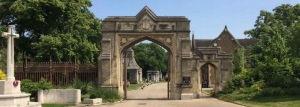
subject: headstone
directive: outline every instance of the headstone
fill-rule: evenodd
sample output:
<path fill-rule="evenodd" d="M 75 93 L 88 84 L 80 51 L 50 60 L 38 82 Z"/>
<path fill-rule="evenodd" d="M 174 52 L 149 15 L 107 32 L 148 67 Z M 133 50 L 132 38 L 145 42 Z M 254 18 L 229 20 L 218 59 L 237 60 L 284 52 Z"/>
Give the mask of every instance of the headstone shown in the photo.
<path fill-rule="evenodd" d="M 8 27 L 8 32 L 4 32 L 2 33 L 2 37 L 8 37 L 7 52 L 7 75 L 6 80 L 0 80 L 0 107 L 14 107 L 18 106 L 33 107 L 41 107 L 40 103 L 34 103 L 30 102 L 30 94 L 24 93 L 21 92 L 20 87 L 20 81 L 16 80 L 15 81 L 14 72 L 14 38 L 19 38 L 19 36 L 20 35 L 13 33 L 13 26 L 11 25 L 9 26 Z"/>

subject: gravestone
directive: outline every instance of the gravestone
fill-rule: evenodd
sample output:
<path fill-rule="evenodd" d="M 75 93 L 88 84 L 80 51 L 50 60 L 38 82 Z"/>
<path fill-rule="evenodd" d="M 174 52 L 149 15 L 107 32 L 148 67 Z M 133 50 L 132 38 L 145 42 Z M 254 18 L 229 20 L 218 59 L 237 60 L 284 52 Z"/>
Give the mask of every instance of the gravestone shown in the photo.
<path fill-rule="evenodd" d="M 13 26 L 11 25 L 9 26 L 8 27 L 8 32 L 4 32 L 2 33 L 2 37 L 8 37 L 7 52 L 7 75 L 6 80 L 0 80 L 0 107 L 14 107 L 18 106 L 25 107 L 41 107 L 40 103 L 32 102 L 30 102 L 30 94 L 24 93 L 21 92 L 20 87 L 20 81 L 16 80 L 15 81 L 14 72 L 14 38 L 19 38 L 19 35 L 14 33 L 13 32 Z"/>

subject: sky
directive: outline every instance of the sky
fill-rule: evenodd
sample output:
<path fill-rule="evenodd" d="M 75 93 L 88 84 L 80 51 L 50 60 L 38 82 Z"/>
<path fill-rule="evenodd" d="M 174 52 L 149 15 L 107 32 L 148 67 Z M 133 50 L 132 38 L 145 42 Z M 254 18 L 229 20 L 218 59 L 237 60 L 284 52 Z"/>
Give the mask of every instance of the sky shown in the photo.
<path fill-rule="evenodd" d="M 98 18 L 103 20 L 108 16 L 136 16 L 141 9 L 146 5 L 158 16 L 184 16 L 190 20 L 190 31 L 191 29 L 190 37 L 194 31 L 195 39 L 213 39 L 219 36 L 226 24 L 228 29 L 231 33 L 236 39 L 242 39 L 247 37 L 244 33 L 245 30 L 249 30 L 253 28 L 256 20 L 259 15 L 260 10 L 264 10 L 272 12 L 274 8 L 283 4 L 290 4 L 294 6 L 295 4 L 300 3 L 300 0 L 91 0 L 93 5 L 90 9 L 95 15 Z"/>

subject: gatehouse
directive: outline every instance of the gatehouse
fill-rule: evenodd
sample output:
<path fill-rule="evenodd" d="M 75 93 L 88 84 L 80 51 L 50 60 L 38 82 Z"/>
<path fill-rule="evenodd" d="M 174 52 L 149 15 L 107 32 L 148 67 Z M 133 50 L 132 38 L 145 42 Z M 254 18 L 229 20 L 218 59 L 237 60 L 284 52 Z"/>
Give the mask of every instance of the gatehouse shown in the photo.
<path fill-rule="evenodd" d="M 213 88 L 217 92 L 223 90 L 227 83 L 231 78 L 232 73 L 230 52 L 231 53 L 235 46 L 245 47 L 255 42 L 244 40 L 240 41 L 246 43 L 244 46 L 242 43 L 238 44 L 237 40 L 231 35 L 226 26 L 219 36 L 215 39 L 211 40 L 198 40 L 194 39 L 194 34 L 190 40 L 190 20 L 184 16 L 157 16 L 149 7 L 145 6 L 136 16 L 109 16 L 102 21 L 102 31 L 103 35 L 102 42 L 102 49 L 98 61 L 98 68 L 99 72 L 98 80 L 99 86 L 106 88 L 111 88 L 117 91 L 126 98 L 126 89 L 124 92 L 125 81 L 124 77 L 127 73 L 123 74 L 122 64 L 125 51 L 135 44 L 144 40 L 149 40 L 165 48 L 169 53 L 169 67 L 168 74 L 170 79 L 168 87 L 169 91 L 167 92 L 169 99 L 175 100 L 199 98 L 201 94 L 202 87 L 208 87 Z"/>

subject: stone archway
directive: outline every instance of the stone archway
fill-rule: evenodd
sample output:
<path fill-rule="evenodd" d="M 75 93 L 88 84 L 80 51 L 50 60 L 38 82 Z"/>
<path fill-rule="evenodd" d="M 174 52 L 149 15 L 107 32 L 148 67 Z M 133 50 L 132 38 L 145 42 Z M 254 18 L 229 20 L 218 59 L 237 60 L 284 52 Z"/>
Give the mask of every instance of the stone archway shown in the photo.
<path fill-rule="evenodd" d="M 161 46 L 168 51 L 169 55 L 170 64 L 169 71 L 173 71 L 175 70 L 174 67 L 175 67 L 174 63 L 172 63 L 175 58 L 173 55 L 174 48 L 173 50 L 172 46 L 172 42 L 163 41 L 163 40 L 175 38 L 174 37 L 175 34 L 161 34 L 157 33 L 153 34 L 141 33 L 142 34 L 127 33 L 123 33 L 121 34 L 117 34 L 119 37 L 120 42 L 123 38 L 127 38 L 124 40 L 129 40 L 120 44 L 120 66 L 122 63 L 122 56 L 123 54 L 127 49 L 140 42 L 146 40 L 152 41 L 152 42 L 157 44 Z M 127 75 L 122 73 L 124 73 L 122 67 L 120 69 L 120 74 L 121 76 L 120 81 L 122 81 L 124 80 L 123 75 Z M 122 96 L 122 94 L 126 95 L 123 97 L 127 98 L 125 90 L 123 89 L 124 90 L 119 90 L 119 91 Z M 126 85 L 123 84 L 126 82 L 122 82 L 119 84 L 125 88 Z M 169 73 L 171 74 L 170 76 L 172 77 L 172 72 Z M 165 93 L 169 95 L 170 92 Z M 169 87 L 169 86 L 170 85 L 166 86 Z M 171 89 L 172 91 L 172 88 Z"/>
<path fill-rule="evenodd" d="M 202 84 L 200 81 L 202 80 L 201 75 L 202 70 L 201 69 L 204 65 L 208 64 L 212 65 L 213 68 L 214 66 L 215 72 L 215 82 L 214 86 L 212 86 L 215 90 L 216 92 L 221 91 L 222 91 L 225 86 L 227 85 L 227 81 L 231 79 L 232 72 L 231 63 L 232 58 L 231 58 L 229 54 L 220 53 L 221 49 L 220 47 L 202 47 L 200 48 L 196 48 L 194 58 L 201 57 L 202 57 L 201 59 L 197 60 L 197 69 L 200 75 L 199 75 L 198 79 L 200 88 L 197 88 L 202 91 Z"/>
<path fill-rule="evenodd" d="M 170 70 L 169 68 L 170 88 L 169 94 L 170 99 L 179 100 L 198 98 L 201 94 L 202 89 L 201 78 L 201 67 L 207 63 L 214 65 L 215 71 L 215 82 L 214 86 L 216 92 L 221 91 L 227 85 L 227 81 L 231 79 L 232 68 L 231 67 L 231 58 L 229 54 L 221 52 L 221 48 L 216 45 L 212 45 L 207 47 L 195 47 L 194 37 L 191 42 L 189 37 L 190 33 L 190 20 L 189 20 L 183 16 L 156 16 L 151 9 L 146 6 L 135 16 L 110 16 L 104 19 L 102 23 L 102 31 L 103 35 L 102 40 L 102 49 L 98 59 L 98 84 L 100 87 L 113 89 L 117 91 L 123 96 L 123 76 L 121 66 L 122 58 L 122 54 L 126 49 L 143 40 L 149 40 L 158 44 L 168 50 L 170 55 Z"/>
<path fill-rule="evenodd" d="M 188 95 L 191 99 L 197 92 L 193 89 L 191 84 L 193 83 L 191 76 L 191 71 L 189 62 L 192 57 L 191 46 L 191 41 L 189 37 L 190 33 L 189 25 L 191 21 L 183 16 L 172 16 L 168 17 L 162 16 L 156 16 L 151 10 L 151 9 L 146 6 L 135 16 L 110 16 L 104 19 L 102 25 L 102 31 L 103 35 L 102 42 L 102 50 L 99 57 L 98 62 L 99 75 L 98 82 L 99 86 L 107 88 L 111 88 L 117 91 L 123 96 L 123 78 L 121 70 L 122 53 L 128 48 L 141 41 L 145 40 L 149 40 L 155 42 L 169 51 L 170 57 L 170 99 L 175 99 L 179 100 L 184 98 L 182 96 L 187 95 L 181 93 L 189 93 Z"/>

